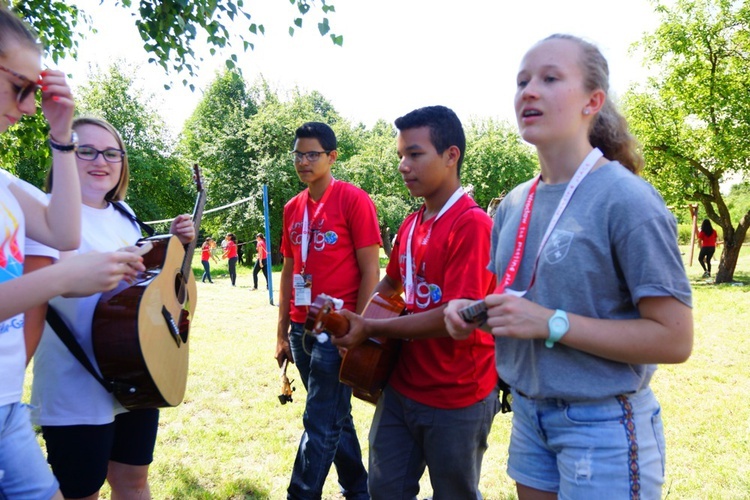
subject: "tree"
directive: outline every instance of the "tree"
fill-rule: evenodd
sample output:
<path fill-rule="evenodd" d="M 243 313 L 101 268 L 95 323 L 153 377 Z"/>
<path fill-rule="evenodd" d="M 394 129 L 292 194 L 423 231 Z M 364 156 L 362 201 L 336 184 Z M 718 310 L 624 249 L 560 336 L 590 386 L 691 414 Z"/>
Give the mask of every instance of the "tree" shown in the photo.
<path fill-rule="evenodd" d="M 168 129 L 151 104 L 152 96 L 145 95 L 135 87 L 132 76 L 135 72 L 122 67 L 120 63 L 115 63 L 107 69 L 91 75 L 88 83 L 78 91 L 78 114 L 102 118 L 112 124 L 120 133 L 127 148 L 131 176 L 128 192 L 128 202 L 142 220 L 159 220 L 173 217 L 179 214 L 188 212 L 192 209 L 195 190 L 192 184 L 192 171 L 190 164 L 178 162 L 172 150 Z"/>
<path fill-rule="evenodd" d="M 745 175 L 750 171 L 750 104 L 747 91 L 750 86 L 750 75 L 747 71 L 747 61 L 750 56 L 750 5 L 746 2 L 735 2 L 728 0 L 677 0 L 673 5 L 655 3 L 663 21 L 657 30 L 643 39 L 641 45 L 646 54 L 646 63 L 658 70 L 658 77 L 650 78 L 644 88 L 631 89 L 624 97 L 624 108 L 632 130 L 642 143 L 647 166 L 643 175 L 658 188 L 668 204 L 681 205 L 696 201 L 702 205 L 708 218 L 721 228 L 724 244 L 715 283 L 732 282 L 740 250 L 750 225 L 750 207 L 744 207 L 739 217 L 733 217 L 720 190 L 722 181 L 734 173 Z"/>
<path fill-rule="evenodd" d="M 255 190 L 246 176 L 250 158 L 247 148 L 247 122 L 257 111 L 257 107 L 242 76 L 235 70 L 226 70 L 221 74 L 217 74 L 193 113 L 183 126 L 178 152 L 188 162 L 196 162 L 200 165 L 206 185 L 208 208 L 227 204 L 246 197 Z M 263 213 L 261 199 L 257 198 L 256 202 L 231 207 L 225 211 L 208 214 L 203 218 L 202 227 L 207 234 L 218 235 L 234 232 L 242 243 L 255 234 L 250 227 L 242 231 L 245 226 L 262 227 Z"/>
<path fill-rule="evenodd" d="M 138 0 L 138 9 L 133 12 L 134 22 L 144 43 L 143 48 L 152 56 L 148 61 L 163 67 L 166 73 L 186 71 L 190 77 L 194 77 L 198 68 L 194 46 L 199 37 L 204 37 L 212 56 L 226 48 L 232 49 L 226 60 L 227 69 L 233 69 L 237 61 L 237 55 L 232 47 L 233 40 L 238 39 L 242 44 L 243 51 L 254 48 L 254 38 L 265 33 L 264 25 L 256 22 L 246 9 L 243 0 Z M 39 34 L 42 41 L 55 61 L 66 54 L 75 57 L 78 44 L 85 32 L 92 29 L 91 18 L 78 8 L 73 0 L 6 0 L 6 4 L 24 18 Z M 321 15 L 317 26 L 321 36 L 329 35 L 335 45 L 343 45 L 343 36 L 332 33 L 328 16 L 336 8 L 325 0 L 320 0 Z M 296 13 L 289 29 L 290 37 L 298 27 L 303 28 L 303 18 L 313 10 L 316 0 L 289 0 Z M 133 0 L 115 0 L 115 5 L 131 10 Z M 238 27 L 242 30 L 239 36 L 231 35 L 230 30 Z M 186 77 L 183 84 L 192 86 Z M 86 28 L 79 32 L 78 27 Z"/>
<path fill-rule="evenodd" d="M 237 58 L 231 42 L 236 39 L 242 42 L 243 52 L 254 47 L 252 40 L 266 31 L 264 25 L 253 21 L 242 0 L 139 0 L 138 9 L 133 12 L 133 20 L 142 36 L 144 50 L 153 56 L 148 61 L 164 68 L 166 74 L 187 72 L 188 76 L 181 81 L 193 89 L 190 80 L 198 70 L 194 45 L 203 35 L 212 56 L 226 48 L 231 49 L 225 62 L 228 68 L 234 68 Z M 74 0 L 0 0 L 5 5 L 25 19 L 37 32 L 46 51 L 55 62 L 67 56 L 76 57 L 79 43 L 89 31 L 96 30 L 89 15 L 79 9 Z M 46 143 L 47 126 L 40 116 L 24 118 L 16 128 L 12 137 L 5 133 L 0 140 L 0 161 L 16 174 L 40 186 L 43 180 L 36 177 L 40 171 L 46 171 L 51 159 Z M 303 26 L 303 19 L 311 15 L 316 5 L 316 0 L 288 0 L 295 10 L 289 28 L 290 35 Z M 334 44 L 343 45 L 343 36 L 332 33 L 328 16 L 336 10 L 328 0 L 320 0 L 318 29 L 321 35 L 329 35 Z M 131 9 L 133 0 L 109 0 L 126 9 Z M 239 27 L 241 31 L 235 37 L 229 31 Z"/>
<path fill-rule="evenodd" d="M 466 127 L 467 149 L 461 175 L 463 186 L 473 186 L 475 202 L 486 209 L 494 198 L 501 198 L 515 186 L 531 178 L 538 169 L 535 152 L 521 140 L 515 127 L 503 122 L 498 122 L 492 119 L 472 120 Z"/>
<path fill-rule="evenodd" d="M 359 136 L 359 149 L 354 154 L 340 160 L 338 170 L 342 179 L 350 182 L 368 192 L 376 207 L 380 226 L 381 237 L 386 255 L 391 255 L 391 241 L 405 217 L 419 206 L 420 201 L 410 197 L 398 171 L 399 162 L 396 149 L 396 132 L 393 126 L 383 120 L 378 120 L 370 131 L 361 127 L 355 131 Z"/>

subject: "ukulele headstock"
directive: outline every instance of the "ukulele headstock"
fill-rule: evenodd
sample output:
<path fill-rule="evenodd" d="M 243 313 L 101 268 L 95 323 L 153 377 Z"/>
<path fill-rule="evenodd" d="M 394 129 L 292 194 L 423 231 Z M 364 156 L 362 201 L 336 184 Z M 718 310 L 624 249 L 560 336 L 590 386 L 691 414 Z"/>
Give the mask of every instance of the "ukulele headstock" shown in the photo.
<path fill-rule="evenodd" d="M 325 294 L 319 294 L 309 308 L 305 323 L 305 329 L 314 335 L 319 335 L 326 330 L 327 323 L 330 318 L 331 313 L 334 313 L 343 307 L 343 301 Z"/>

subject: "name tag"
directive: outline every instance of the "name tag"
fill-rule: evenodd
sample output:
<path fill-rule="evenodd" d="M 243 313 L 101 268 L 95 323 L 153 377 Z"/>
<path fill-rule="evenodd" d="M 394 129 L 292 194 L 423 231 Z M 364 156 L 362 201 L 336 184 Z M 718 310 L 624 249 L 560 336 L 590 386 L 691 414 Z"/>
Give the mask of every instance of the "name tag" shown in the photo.
<path fill-rule="evenodd" d="M 312 296 L 312 276 L 309 274 L 295 274 L 293 278 L 293 285 L 295 293 L 295 306 L 308 306 L 312 304 L 311 294 Z"/>

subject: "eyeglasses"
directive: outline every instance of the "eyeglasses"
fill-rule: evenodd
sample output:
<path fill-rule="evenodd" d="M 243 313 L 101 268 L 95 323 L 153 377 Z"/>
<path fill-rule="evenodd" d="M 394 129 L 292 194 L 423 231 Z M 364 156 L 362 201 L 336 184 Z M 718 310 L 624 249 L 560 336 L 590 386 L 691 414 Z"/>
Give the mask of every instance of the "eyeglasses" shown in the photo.
<path fill-rule="evenodd" d="M 110 163 L 116 163 L 121 162 L 126 153 L 119 149 L 112 148 L 104 150 L 98 150 L 89 146 L 79 146 L 76 151 L 76 156 L 80 159 L 90 161 L 94 161 L 101 154 L 105 160 Z"/>
<path fill-rule="evenodd" d="M 315 162 L 319 159 L 321 154 L 325 154 L 327 155 L 331 153 L 331 151 L 312 151 L 306 152 L 292 151 L 291 153 L 292 159 L 296 162 L 301 162 L 305 158 L 311 163 Z"/>
<path fill-rule="evenodd" d="M 36 83 L 30 80 L 25 76 L 1 65 L 0 66 L 0 70 L 4 71 L 17 78 L 27 83 L 23 87 L 11 82 L 12 86 L 18 89 L 16 97 L 17 103 L 20 104 L 31 94 L 32 94 L 42 87 Z"/>

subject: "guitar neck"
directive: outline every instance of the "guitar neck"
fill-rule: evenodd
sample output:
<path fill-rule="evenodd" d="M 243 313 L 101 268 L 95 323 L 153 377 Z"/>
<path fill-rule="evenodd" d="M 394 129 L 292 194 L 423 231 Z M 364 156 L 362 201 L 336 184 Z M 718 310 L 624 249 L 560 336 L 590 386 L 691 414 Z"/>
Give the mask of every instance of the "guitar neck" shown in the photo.
<path fill-rule="evenodd" d="M 195 232 L 195 238 L 185 246 L 185 256 L 182 267 L 182 273 L 184 277 L 189 273 L 192 265 L 192 257 L 197 246 L 198 236 L 201 224 L 202 214 L 206 201 L 206 196 L 205 191 L 201 191 L 198 196 L 192 218 Z"/>

